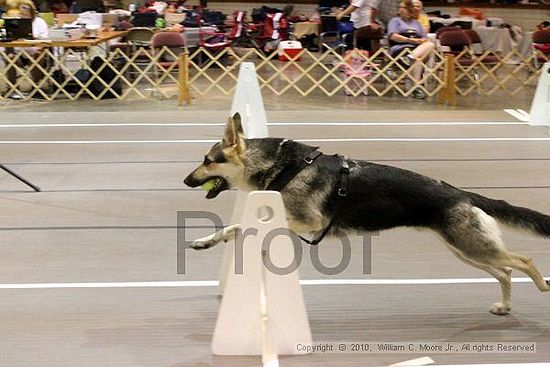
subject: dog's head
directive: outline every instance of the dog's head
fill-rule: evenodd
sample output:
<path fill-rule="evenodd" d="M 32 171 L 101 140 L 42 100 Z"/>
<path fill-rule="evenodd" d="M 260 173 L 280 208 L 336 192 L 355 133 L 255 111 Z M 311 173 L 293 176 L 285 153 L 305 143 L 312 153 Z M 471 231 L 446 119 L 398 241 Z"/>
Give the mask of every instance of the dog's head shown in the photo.
<path fill-rule="evenodd" d="M 222 141 L 212 146 L 205 156 L 203 163 L 199 166 L 185 178 L 184 183 L 190 187 L 197 187 L 207 183 L 208 191 L 206 197 L 209 199 L 214 198 L 221 192 L 236 186 L 242 181 L 244 172 L 244 160 L 246 143 L 241 123 L 240 115 L 237 113 L 229 118 Z"/>

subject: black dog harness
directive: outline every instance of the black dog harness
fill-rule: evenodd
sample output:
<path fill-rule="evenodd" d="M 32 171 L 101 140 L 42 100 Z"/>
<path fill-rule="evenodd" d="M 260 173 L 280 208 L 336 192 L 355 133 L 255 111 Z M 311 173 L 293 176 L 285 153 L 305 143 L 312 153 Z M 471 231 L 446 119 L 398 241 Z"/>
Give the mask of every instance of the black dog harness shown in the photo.
<path fill-rule="evenodd" d="M 311 152 L 302 158 L 300 162 L 294 166 L 288 166 L 281 171 L 267 186 L 266 190 L 280 191 L 300 172 L 305 168 L 312 165 L 323 153 L 316 149 Z M 338 199 L 348 196 L 349 177 L 350 169 L 345 157 L 340 155 L 334 155 L 333 157 L 339 159 L 339 175 L 340 175 L 338 184 L 332 195 L 332 199 L 336 199 L 336 207 L 340 201 Z M 318 237 L 312 240 L 309 240 L 301 236 L 299 236 L 301 240 L 311 245 L 317 245 L 324 239 L 334 224 L 334 216 L 327 226 Z"/>

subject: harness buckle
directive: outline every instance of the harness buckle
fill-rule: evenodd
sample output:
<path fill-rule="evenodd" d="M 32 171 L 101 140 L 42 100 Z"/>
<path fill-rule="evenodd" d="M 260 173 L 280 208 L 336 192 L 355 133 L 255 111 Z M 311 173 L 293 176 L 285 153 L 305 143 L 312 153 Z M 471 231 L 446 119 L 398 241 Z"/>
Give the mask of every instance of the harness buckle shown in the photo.
<path fill-rule="evenodd" d="M 322 153 L 318 151 L 314 151 L 303 157 L 304 162 L 309 165 L 311 165 Z"/>
<path fill-rule="evenodd" d="M 347 162 L 345 157 L 342 157 L 341 164 L 341 173 L 348 174 L 350 173 L 350 168 L 348 162 Z"/>

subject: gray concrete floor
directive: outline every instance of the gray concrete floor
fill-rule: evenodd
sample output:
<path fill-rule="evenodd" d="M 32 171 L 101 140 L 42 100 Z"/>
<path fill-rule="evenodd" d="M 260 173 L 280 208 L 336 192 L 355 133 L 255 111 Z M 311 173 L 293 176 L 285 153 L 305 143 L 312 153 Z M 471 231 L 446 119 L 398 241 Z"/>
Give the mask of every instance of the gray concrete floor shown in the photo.
<path fill-rule="evenodd" d="M 181 181 L 198 162 L 210 144 L 0 144 L 0 162 L 44 189 L 41 193 L 33 193 L 14 179 L 0 171 L 0 283 L 122 282 L 129 281 L 216 280 L 222 248 L 188 253 L 186 275 L 176 273 L 176 211 L 181 210 L 212 210 L 228 224 L 236 191 L 225 192 L 215 200 L 205 200 L 203 191 L 186 189 Z M 260 358 L 211 356 L 210 344 L 220 301 L 215 287 L 179 288 L 0 289 L 0 366 L 25 366 L 258 366 Z M 546 312 L 549 294 L 542 294 L 530 283 L 513 284 L 513 314 L 499 318 L 488 313 L 488 307 L 500 297 L 497 284 L 354 286 L 305 286 L 304 295 L 314 340 L 335 342 L 434 341 L 537 342 L 536 354 L 428 354 L 437 364 L 546 362 L 550 360 L 550 314 Z M 550 141 L 484 141 L 418 142 L 321 142 L 321 150 L 408 168 L 483 194 L 550 213 Z M 505 100 L 491 110 L 457 109 L 434 110 L 433 105 L 400 100 L 400 108 L 334 109 L 325 106 L 322 113 L 292 104 L 289 110 L 275 107 L 268 110 L 269 122 L 408 122 L 439 121 L 441 126 L 402 126 L 304 127 L 270 126 L 271 135 L 293 138 L 367 138 L 548 137 L 548 129 L 524 126 L 499 108 L 528 108 L 522 101 L 508 107 Z M 162 127 L 68 127 L 0 128 L 0 141 L 73 140 L 150 140 L 219 139 L 222 126 L 184 126 L 188 123 L 225 122 L 227 105 L 202 112 L 196 104 L 188 108 L 156 108 L 167 101 L 122 106 L 127 112 L 116 112 L 116 105 L 40 105 L 15 108 L 6 106 L 0 114 L 0 125 L 72 123 L 143 123 L 176 122 L 182 126 Z M 385 232 L 374 238 L 372 249 L 372 274 L 363 275 L 360 261 L 354 261 L 339 278 L 395 279 L 488 277 L 483 273 L 459 262 L 448 252 L 439 238 L 429 232 L 403 228 Z M 280 366 L 381 366 L 422 356 L 417 354 L 317 354 L 281 357 Z M 550 274 L 550 249 L 546 240 L 506 229 L 503 235 L 511 250 L 532 256 L 544 274 Z M 329 263 L 341 253 L 333 239 L 321 244 L 321 257 Z M 300 271 L 302 279 L 323 278 L 305 257 Z M 504 125 L 452 125 L 456 122 L 497 121 Z M 361 256 L 360 238 L 353 238 L 354 254 Z M 211 232 L 204 228 L 193 231 L 197 237 Z M 417 105 L 426 111 L 414 114 Z"/>

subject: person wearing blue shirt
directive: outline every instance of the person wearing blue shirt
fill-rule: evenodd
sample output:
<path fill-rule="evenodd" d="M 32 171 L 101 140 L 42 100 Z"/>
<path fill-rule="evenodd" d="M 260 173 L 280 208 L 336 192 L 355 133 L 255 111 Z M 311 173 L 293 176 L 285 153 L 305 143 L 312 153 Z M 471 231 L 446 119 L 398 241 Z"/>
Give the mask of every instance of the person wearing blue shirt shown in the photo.
<path fill-rule="evenodd" d="M 427 57 L 434 49 L 434 44 L 427 39 L 423 28 L 418 21 L 413 18 L 414 8 L 411 0 L 402 0 L 399 5 L 398 17 L 394 17 L 389 21 L 387 29 L 387 35 L 390 41 L 390 55 L 397 56 L 402 53 L 404 49 L 410 49 L 409 55 L 402 54 L 399 58 L 401 64 L 408 68 L 411 68 L 411 74 L 416 84 L 420 84 L 422 69 L 420 61 Z M 421 88 L 416 88 L 411 95 L 415 98 L 421 99 L 426 98 L 426 94 Z"/>

